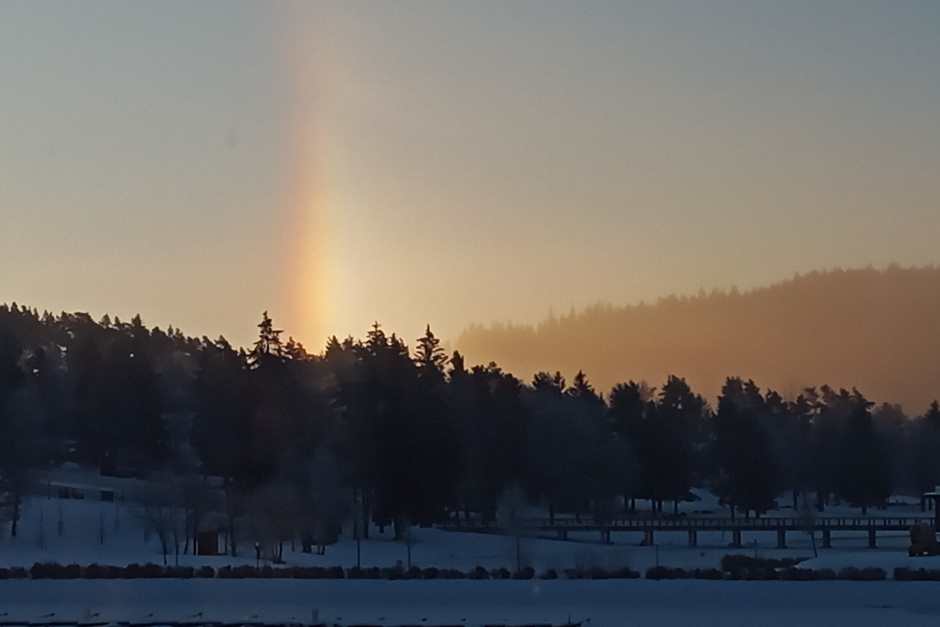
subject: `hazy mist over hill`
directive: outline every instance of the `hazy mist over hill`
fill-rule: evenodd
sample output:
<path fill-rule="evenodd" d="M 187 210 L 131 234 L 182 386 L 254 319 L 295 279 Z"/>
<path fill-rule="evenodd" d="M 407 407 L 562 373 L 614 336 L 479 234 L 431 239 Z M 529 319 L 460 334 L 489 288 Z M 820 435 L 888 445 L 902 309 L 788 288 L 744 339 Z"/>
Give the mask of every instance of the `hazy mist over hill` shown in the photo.
<path fill-rule="evenodd" d="M 604 303 L 562 316 L 554 316 L 536 325 L 513 324 L 473 325 L 455 343 L 471 362 L 492 360 L 526 380 L 537 370 L 560 370 L 569 378 L 582 368 L 599 390 L 606 391 L 617 382 L 633 379 L 659 386 L 669 373 L 686 377 L 695 388 L 713 400 L 726 376 L 735 375 L 752 378 L 763 387 L 772 387 L 789 398 L 806 385 L 856 386 L 874 400 L 901 402 L 910 414 L 920 414 L 940 390 L 940 267 L 905 268 L 888 267 L 814 272 L 743 293 L 735 290 L 666 297 L 653 304 L 617 306 Z"/>

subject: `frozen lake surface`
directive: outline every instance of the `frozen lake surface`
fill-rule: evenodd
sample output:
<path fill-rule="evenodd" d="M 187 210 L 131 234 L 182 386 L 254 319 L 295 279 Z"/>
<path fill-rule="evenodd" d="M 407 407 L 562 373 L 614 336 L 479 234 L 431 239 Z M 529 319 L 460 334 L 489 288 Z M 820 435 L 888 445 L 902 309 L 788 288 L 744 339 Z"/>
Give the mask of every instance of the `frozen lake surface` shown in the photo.
<path fill-rule="evenodd" d="M 0 581 L 0 613 L 3 621 L 34 620 L 44 615 L 49 620 L 78 620 L 95 616 L 109 620 L 160 621 L 200 620 L 309 621 L 315 616 L 324 622 L 346 624 L 462 624 L 544 622 L 562 623 L 569 618 L 600 626 L 651 625 L 762 625 L 766 626 L 821 625 L 881 626 L 890 624 L 915 626 L 940 624 L 940 602 L 935 583 L 865 582 L 719 582 L 697 581 L 393 581 L 197 580 L 23 581 Z"/>

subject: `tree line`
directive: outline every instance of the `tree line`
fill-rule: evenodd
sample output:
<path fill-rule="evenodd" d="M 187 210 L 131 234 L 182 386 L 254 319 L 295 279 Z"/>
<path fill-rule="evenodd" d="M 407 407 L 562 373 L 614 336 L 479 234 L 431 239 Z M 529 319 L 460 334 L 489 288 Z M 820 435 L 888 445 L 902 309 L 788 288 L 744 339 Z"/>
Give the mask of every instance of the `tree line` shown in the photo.
<path fill-rule="evenodd" d="M 191 338 L 177 329 L 147 328 L 138 315 L 127 322 L 106 316 L 97 322 L 85 313 L 44 314 L 15 304 L 0 306 L 0 500 L 14 536 L 23 497 L 39 472 L 69 460 L 109 473 L 155 478 L 158 485 L 171 486 L 177 499 L 164 494 L 141 495 L 146 516 L 158 521 L 179 504 L 186 512 L 185 545 L 210 509 L 224 514 L 232 555 L 243 549 L 239 539 L 262 537 L 276 559 L 286 542 L 300 541 L 305 551 L 331 543 L 349 520 L 357 537 L 368 537 L 370 524 L 391 525 L 402 539 L 410 526 L 456 517 L 495 518 L 508 493 L 519 493 L 554 516 L 562 514 L 602 519 L 646 509 L 673 515 L 694 485 L 713 489 L 733 515 L 759 515 L 782 503 L 797 508 L 806 502 L 822 511 L 835 499 L 866 509 L 882 505 L 891 494 L 920 495 L 940 482 L 940 408 L 935 400 L 920 417 L 908 417 L 899 405 L 872 403 L 860 391 L 810 386 L 790 400 L 747 379 L 728 377 L 714 408 L 680 376 L 669 376 L 659 387 L 628 380 L 600 393 L 582 371 L 569 382 L 558 372 L 539 372 L 526 382 L 492 363 L 469 366 L 459 352 L 446 353 L 430 328 L 411 346 L 376 323 L 362 339 L 332 337 L 316 355 L 280 331 L 265 312 L 252 347 L 236 348 L 225 339 Z M 217 478 L 221 490 L 208 490 L 206 477 Z"/>

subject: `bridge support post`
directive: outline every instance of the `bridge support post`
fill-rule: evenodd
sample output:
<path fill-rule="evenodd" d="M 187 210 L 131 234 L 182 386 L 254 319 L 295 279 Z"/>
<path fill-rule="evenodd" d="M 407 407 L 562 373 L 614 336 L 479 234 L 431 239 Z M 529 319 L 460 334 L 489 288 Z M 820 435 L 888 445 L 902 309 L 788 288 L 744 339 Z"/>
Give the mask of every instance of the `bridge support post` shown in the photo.
<path fill-rule="evenodd" d="M 567 529 L 559 529 L 557 532 L 558 538 L 561 540 L 567 540 L 568 535 L 567 533 Z"/>
<path fill-rule="evenodd" d="M 688 542 L 690 547 L 697 547 L 697 530 L 689 529 L 688 532 Z"/>
<path fill-rule="evenodd" d="M 736 529 L 732 531 L 732 546 L 739 549 L 742 545 L 742 533 L 740 529 Z"/>
<path fill-rule="evenodd" d="M 611 536 L 610 529 L 601 529 L 600 533 L 601 535 L 601 544 L 611 544 Z"/>
<path fill-rule="evenodd" d="M 643 542 L 641 543 L 645 546 L 652 546 L 654 543 L 654 532 L 652 528 L 648 528 L 644 530 Z"/>
<path fill-rule="evenodd" d="M 786 549 L 786 529 L 781 528 L 777 530 L 777 549 Z"/>
<path fill-rule="evenodd" d="M 869 548 L 877 548 L 876 537 L 876 531 L 874 527 L 870 527 L 868 531 L 868 544 Z"/>
<path fill-rule="evenodd" d="M 831 530 L 825 527 L 822 531 L 822 547 L 828 549 L 832 549 L 831 538 Z"/>

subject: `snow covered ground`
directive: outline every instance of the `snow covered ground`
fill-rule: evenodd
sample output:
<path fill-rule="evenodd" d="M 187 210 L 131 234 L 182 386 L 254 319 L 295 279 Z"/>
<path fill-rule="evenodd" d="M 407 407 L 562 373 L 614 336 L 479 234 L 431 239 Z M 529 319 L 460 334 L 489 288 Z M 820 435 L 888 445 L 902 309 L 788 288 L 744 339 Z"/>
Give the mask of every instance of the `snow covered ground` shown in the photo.
<path fill-rule="evenodd" d="M 163 561 L 156 537 L 145 538 L 144 530 L 132 507 L 107 502 L 34 498 L 27 500 L 18 538 L 0 537 L 0 566 L 28 566 L 36 562 L 124 564 Z M 601 545 L 598 533 L 569 534 L 576 542 L 528 538 L 522 541 L 522 559 L 537 569 L 599 566 L 609 568 L 629 567 L 642 571 L 651 566 L 716 567 L 723 555 L 733 552 L 766 557 L 812 558 L 811 541 L 805 533 L 792 532 L 787 535 L 788 549 L 778 550 L 774 533 L 744 532 L 744 549 L 729 549 L 730 533 L 699 532 L 699 547 L 688 547 L 685 532 L 656 532 L 656 547 L 641 546 L 639 532 L 617 532 L 612 535 L 613 545 Z M 415 529 L 412 556 L 414 565 L 469 569 L 475 566 L 513 568 L 516 560 L 511 538 L 431 529 Z M 815 567 L 880 566 L 889 569 L 906 565 L 940 568 L 939 558 L 908 558 L 906 552 L 909 542 L 907 533 L 878 533 L 879 549 L 868 549 L 866 532 L 833 533 L 833 549 L 820 549 L 820 558 L 807 563 Z M 407 547 L 392 540 L 390 528 L 383 535 L 374 527 L 370 539 L 361 543 L 362 566 L 390 566 L 407 560 Z M 285 550 L 285 561 L 290 565 L 352 566 L 356 564 L 356 543 L 345 536 L 322 556 Z M 254 563 L 253 551 L 247 545 L 241 557 L 220 556 L 206 557 L 179 555 L 179 563 L 188 565 L 207 564 L 218 567 L 227 564 Z M 685 503 L 684 507 L 695 508 L 697 503 Z M 98 543 L 103 530 L 104 543 Z"/>
<path fill-rule="evenodd" d="M 100 502 L 37 498 L 28 500 L 17 538 L 0 538 L 0 566 L 29 566 L 36 562 L 120 564 L 163 561 L 158 540 L 152 536 L 145 540 L 145 533 L 131 506 Z M 651 566 L 716 567 L 724 555 L 731 552 L 768 557 L 813 557 L 809 536 L 796 532 L 787 535 L 788 549 L 777 550 L 775 533 L 745 533 L 743 549 L 729 549 L 730 534 L 700 532 L 698 548 L 689 548 L 686 533 L 656 532 L 656 547 L 640 546 L 641 536 L 636 532 L 614 532 L 611 545 L 601 545 L 597 533 L 570 534 L 581 542 L 528 538 L 522 541 L 523 560 L 537 569 L 597 566 L 608 568 L 630 567 L 642 571 Z M 415 565 L 469 569 L 475 566 L 513 568 L 516 560 L 512 540 L 503 536 L 442 531 L 437 529 L 415 529 L 412 560 Z M 907 533 L 879 533 L 879 549 L 868 549 L 865 532 L 833 534 L 833 549 L 820 550 L 820 559 L 812 563 L 828 567 L 878 565 L 891 569 L 896 565 L 909 565 Z M 407 547 L 392 540 L 390 528 L 383 535 L 374 527 L 371 538 L 361 544 L 362 566 L 390 566 L 407 561 Z M 285 550 L 285 561 L 290 565 L 352 566 L 356 565 L 356 543 L 345 536 L 322 556 Z M 245 545 L 242 558 L 179 555 L 180 564 L 195 565 L 255 564 L 253 551 Z M 926 558 L 913 558 L 918 566 Z M 99 543 L 99 535 L 103 529 L 104 543 Z"/>
<path fill-rule="evenodd" d="M 606 581 L 463 581 L 141 580 L 54 581 L 0 580 L 0 621 L 35 620 L 54 611 L 57 621 L 90 618 L 174 620 L 180 619 L 310 621 L 316 609 L 319 619 L 330 622 L 384 624 L 449 622 L 455 624 L 546 622 L 561 623 L 568 619 L 590 619 L 589 625 L 832 625 L 940 625 L 940 600 L 933 582 L 791 582 L 610 580 Z M 146 535 L 132 508 L 105 502 L 34 498 L 27 501 L 18 539 L 0 538 L 0 566 L 29 565 L 38 561 L 119 564 L 162 561 L 158 540 Z M 813 558 L 809 537 L 801 532 L 788 534 L 789 549 L 777 550 L 775 533 L 745 533 L 745 549 L 730 550 L 728 533 L 699 533 L 699 547 L 688 548 L 686 533 L 656 533 L 657 547 L 641 547 L 638 532 L 614 533 L 612 545 L 600 545 L 598 534 L 581 534 L 580 543 L 546 539 L 523 539 L 523 559 L 538 570 L 579 566 L 628 567 L 642 571 L 655 564 L 686 567 L 715 567 L 723 555 L 733 552 L 759 556 Z M 461 568 L 515 566 L 512 539 L 498 536 L 416 528 L 412 555 L 415 565 Z M 940 568 L 940 558 L 908 558 L 908 534 L 879 534 L 879 549 L 868 549 L 866 533 L 833 534 L 833 547 L 804 563 L 808 567 L 880 566 L 890 572 L 896 566 Z M 407 560 L 407 547 L 373 528 L 373 537 L 362 543 L 362 566 L 386 566 Z M 284 551 L 288 565 L 355 565 L 356 542 L 344 537 L 323 556 Z M 243 558 L 179 556 L 182 565 L 255 563 L 247 546 Z M 706 499 L 682 505 L 687 511 L 709 509 Z"/>
<path fill-rule="evenodd" d="M 543 622 L 562 623 L 570 617 L 592 626 L 671 625 L 760 625 L 764 626 L 823 625 L 882 626 L 888 624 L 919 626 L 940 624 L 940 600 L 933 582 L 719 582 L 697 581 L 327 581 L 267 580 L 35 581 L 0 581 L 0 616 L 4 621 L 89 619 L 153 621 L 188 620 L 312 621 L 314 615 L 321 621 L 344 624 L 462 624 Z"/>

